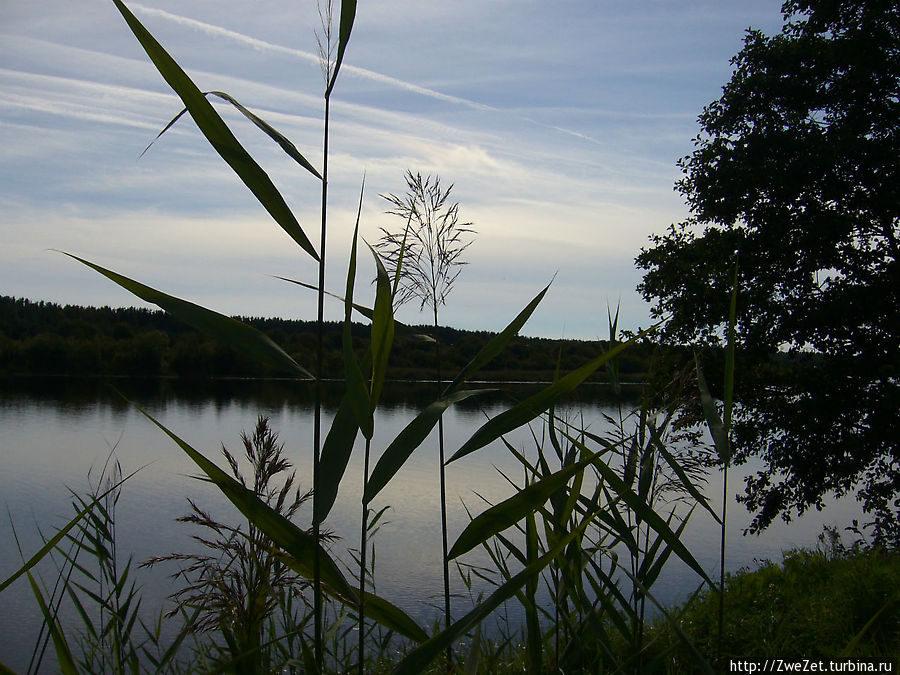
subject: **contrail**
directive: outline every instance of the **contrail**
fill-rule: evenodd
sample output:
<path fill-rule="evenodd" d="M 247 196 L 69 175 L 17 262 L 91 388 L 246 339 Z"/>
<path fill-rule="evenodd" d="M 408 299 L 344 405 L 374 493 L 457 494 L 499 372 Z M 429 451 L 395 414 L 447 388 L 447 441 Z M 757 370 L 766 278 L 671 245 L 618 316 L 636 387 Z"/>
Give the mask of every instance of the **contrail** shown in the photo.
<path fill-rule="evenodd" d="M 314 53 L 271 43 L 218 26 L 136 3 L 132 3 L 132 7 L 146 15 L 150 15 L 199 30 L 210 35 L 222 37 L 260 51 L 287 55 L 318 64 L 319 56 Z M 502 112 L 508 115 L 508 111 L 460 97 L 450 95 L 374 71 L 346 64 L 342 68 L 343 72 L 416 94 L 485 112 Z M 598 140 L 579 132 L 553 125 L 549 125 L 520 115 L 515 116 L 531 124 L 596 144 L 602 145 Z"/>

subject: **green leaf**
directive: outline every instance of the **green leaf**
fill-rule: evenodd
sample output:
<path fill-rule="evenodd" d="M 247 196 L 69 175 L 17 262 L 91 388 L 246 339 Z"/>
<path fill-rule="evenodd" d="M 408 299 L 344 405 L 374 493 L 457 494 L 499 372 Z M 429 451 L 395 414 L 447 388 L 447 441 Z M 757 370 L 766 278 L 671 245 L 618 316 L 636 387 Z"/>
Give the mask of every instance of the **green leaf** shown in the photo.
<path fill-rule="evenodd" d="M 290 140 L 258 116 L 245 107 L 227 93 L 218 91 L 203 92 L 204 96 L 216 96 L 230 103 L 255 125 L 273 140 L 293 159 L 320 180 L 322 178 L 318 171 L 307 161 Z M 179 120 L 188 111 L 186 107 L 172 119 L 140 155 L 143 156 L 155 142 Z"/>
<path fill-rule="evenodd" d="M 142 299 L 158 306 L 169 313 L 207 335 L 227 343 L 242 354 L 253 358 L 263 364 L 307 378 L 313 378 L 312 374 L 297 363 L 265 334 L 246 324 L 187 301 L 171 296 L 74 255 L 62 251 L 66 255 L 95 270 Z"/>
<path fill-rule="evenodd" d="M 588 517 L 574 530 L 566 536 L 552 549 L 497 588 L 487 599 L 450 626 L 413 650 L 398 664 L 394 671 L 394 675 L 410 675 L 421 673 L 430 662 L 463 635 L 490 615 L 493 610 L 518 592 L 523 585 L 558 556 L 572 539 L 582 534 L 592 520 Z"/>
<path fill-rule="evenodd" d="M 365 611 L 366 617 L 375 620 L 383 626 L 394 631 L 419 643 L 426 641 L 428 637 L 424 630 L 404 612 L 379 596 L 365 592 Z"/>
<path fill-rule="evenodd" d="M 356 224 L 353 235 L 350 259 L 347 276 L 345 299 L 345 315 L 342 338 L 346 387 L 347 391 L 346 395 L 357 424 L 366 439 L 371 440 L 374 433 L 374 419 L 368 389 L 359 362 L 353 349 L 351 326 L 356 269 L 359 217 L 362 203 L 362 191 L 361 191 Z"/>
<path fill-rule="evenodd" d="M 514 407 L 494 417 L 481 426 L 448 461 L 448 463 L 459 459 L 487 445 L 503 435 L 526 424 L 538 416 L 561 398 L 573 390 L 602 365 L 632 344 L 654 330 L 659 324 L 643 331 L 626 342 L 620 344 L 578 369 L 570 373 Z"/>
<path fill-rule="evenodd" d="M 57 659 L 61 672 L 67 675 L 77 675 L 77 668 L 58 619 L 56 615 L 51 613 L 37 583 L 29 571 L 27 575 L 34 595 L 38 603 L 46 625 L 52 638 Z"/>
<path fill-rule="evenodd" d="M 538 587 L 538 578 L 535 574 L 525 584 L 526 641 L 527 673 L 540 673 L 542 669 L 542 637 L 538 614 L 536 595 Z M 538 539 L 536 521 L 533 512 L 526 515 L 526 548 L 527 564 L 531 564 L 538 559 Z"/>
<path fill-rule="evenodd" d="M 491 339 L 461 371 L 453 381 L 445 389 L 444 394 L 452 392 L 479 370 L 503 351 L 511 340 L 525 324 L 542 300 L 549 288 L 549 283 L 517 316 L 501 333 Z"/>
<path fill-rule="evenodd" d="M 696 370 L 703 412 L 717 451 L 720 461 L 726 464 L 730 462 L 731 456 L 730 440 L 726 429 L 717 410 L 715 402 L 710 393 L 698 359 L 695 354 Z"/>
<path fill-rule="evenodd" d="M 377 273 L 376 280 L 376 297 L 374 307 L 371 332 L 372 374 L 370 394 L 371 399 L 370 404 L 374 408 L 378 403 L 385 379 L 394 336 L 393 298 L 391 281 L 380 257 L 373 247 L 368 246 L 375 260 Z"/>
<path fill-rule="evenodd" d="M 452 559 L 464 554 L 486 541 L 491 537 L 513 525 L 539 508 L 558 490 L 563 488 L 574 475 L 596 460 L 604 450 L 597 452 L 585 451 L 583 459 L 559 471 L 532 483 L 509 498 L 488 509 L 474 518 L 465 528 L 451 548 L 448 554 L 448 559 Z"/>
<path fill-rule="evenodd" d="M 67 536 L 72 528 L 76 527 L 85 516 L 94 508 L 100 504 L 101 500 L 118 488 L 127 480 L 137 473 L 133 472 L 85 505 L 82 509 L 51 538 L 20 568 L 0 584 L 0 593 L 34 566 L 49 553 L 56 548 L 60 541 Z"/>
<path fill-rule="evenodd" d="M 627 504 L 639 518 L 649 525 L 655 532 L 663 536 L 665 541 L 679 558 L 698 573 L 700 577 L 712 586 L 711 581 L 702 567 L 686 547 L 669 527 L 663 519 L 630 488 L 623 481 L 605 462 L 597 458 L 592 464 L 616 496 Z M 580 441 L 562 432 L 565 437 L 580 447 L 584 447 Z"/>
<path fill-rule="evenodd" d="M 651 435 L 653 435 L 659 453 L 676 474 L 682 484 L 696 501 L 699 504 L 710 513 L 717 523 L 722 524 L 721 519 L 709 503 L 707 499 L 700 490 L 696 487 L 677 460 L 671 454 L 666 448 L 664 443 L 659 439 L 657 430 L 651 426 Z"/>
<path fill-rule="evenodd" d="M 321 580 L 336 594 L 353 602 L 357 601 L 357 593 L 344 577 L 334 561 L 312 536 L 266 504 L 251 490 L 247 489 L 141 408 L 132 403 L 136 409 L 174 441 L 197 465 L 247 519 L 278 546 L 289 555 L 284 562 L 306 578 L 312 578 L 314 557 L 317 549 L 320 562 Z"/>
<path fill-rule="evenodd" d="M 411 335 L 419 339 L 430 342 L 435 341 L 429 336 L 417 332 L 419 330 L 399 321 L 395 317 L 394 322 L 395 333 L 398 335 Z M 276 278 L 317 292 L 318 288 L 316 285 L 276 275 L 272 275 Z M 356 303 L 352 303 L 352 308 L 371 321 L 373 317 L 373 309 Z M 343 304 L 346 301 L 344 297 L 326 290 L 325 294 L 338 300 Z"/>
<path fill-rule="evenodd" d="M 181 99 L 203 134 L 222 158 L 234 171 L 284 231 L 317 261 L 319 256 L 270 178 L 241 145 L 204 95 L 184 71 L 129 10 L 121 0 L 112 0 L 128 25 L 161 75 Z"/>
<path fill-rule="evenodd" d="M 395 475 L 411 455 L 423 442 L 437 423 L 444 411 L 452 404 L 476 395 L 495 390 L 490 388 L 479 390 L 462 390 L 444 397 L 430 404 L 400 432 L 382 454 L 373 470 L 365 488 L 363 502 L 370 503 Z"/>
<path fill-rule="evenodd" d="M 342 0 L 341 5 L 341 13 L 339 31 L 339 40 L 337 56 L 332 74 L 325 93 L 325 99 L 329 98 L 335 85 L 340 67 L 342 63 L 347 45 L 351 34 L 356 12 L 357 4 L 356 0 Z"/>
<path fill-rule="evenodd" d="M 345 394 L 336 413 L 323 445 L 319 463 L 318 490 L 313 494 L 315 522 L 323 522 L 329 513 L 336 499 L 340 483 L 346 470 L 359 429 L 348 396 Z"/>

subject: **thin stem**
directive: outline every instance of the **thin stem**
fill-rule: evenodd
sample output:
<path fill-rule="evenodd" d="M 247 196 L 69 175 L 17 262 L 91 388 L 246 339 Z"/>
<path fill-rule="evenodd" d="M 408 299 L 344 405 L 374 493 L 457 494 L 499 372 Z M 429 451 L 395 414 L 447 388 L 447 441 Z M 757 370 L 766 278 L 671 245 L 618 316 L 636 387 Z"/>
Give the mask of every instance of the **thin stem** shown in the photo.
<path fill-rule="evenodd" d="M 722 501 L 723 499 L 722 508 L 720 550 L 720 577 L 718 613 L 717 663 L 721 663 L 724 619 L 724 589 L 725 567 L 726 531 L 726 519 L 728 491 L 727 493 L 728 471 L 730 462 L 726 462 L 724 468 Z"/>
<path fill-rule="evenodd" d="M 358 671 L 360 675 L 364 675 L 365 631 L 365 588 L 366 566 L 368 501 L 363 500 L 362 505 L 360 540 L 360 562 L 359 585 L 359 617 L 358 640 Z M 369 464 L 371 440 L 367 438 L 365 447 L 364 462 L 364 475 L 363 486 L 364 490 L 369 476 Z"/>
<path fill-rule="evenodd" d="M 321 441 L 322 382 L 324 366 L 324 298 L 327 219 L 328 155 L 330 97 L 325 97 L 321 213 L 317 305 L 316 381 L 315 386 L 313 474 L 313 485 L 314 495 L 319 493 L 319 468 Z M 313 530 L 315 545 L 313 563 L 314 613 L 314 655 L 317 669 L 320 673 L 323 667 L 321 562 L 319 552 L 321 529 L 319 519 L 313 516 Z"/>
<path fill-rule="evenodd" d="M 448 551 L 447 517 L 446 498 L 445 457 L 443 421 L 443 416 L 439 416 L 438 421 L 440 494 L 441 508 L 442 552 L 445 628 L 449 628 L 451 620 Z M 442 377 L 440 343 L 438 332 L 438 317 L 437 302 L 433 302 L 434 335 L 435 339 L 435 362 L 437 393 L 440 398 L 442 389 Z M 452 649 L 449 645 L 446 651 L 447 667 L 449 673 L 452 666 Z"/>

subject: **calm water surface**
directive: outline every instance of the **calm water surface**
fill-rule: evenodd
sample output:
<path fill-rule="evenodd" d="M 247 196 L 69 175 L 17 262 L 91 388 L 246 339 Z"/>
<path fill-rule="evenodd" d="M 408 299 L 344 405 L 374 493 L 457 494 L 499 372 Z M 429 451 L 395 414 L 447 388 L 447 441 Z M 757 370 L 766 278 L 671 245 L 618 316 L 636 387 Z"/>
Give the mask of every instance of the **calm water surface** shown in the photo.
<path fill-rule="evenodd" d="M 106 384 L 65 380 L 21 383 L 0 382 L 0 502 L 11 516 L 0 521 L 0 579 L 5 579 L 21 565 L 10 521 L 14 524 L 26 559 L 41 546 L 37 527 L 49 534 L 72 517 L 68 489 L 84 492 L 114 447 L 125 473 L 140 469 L 124 487 L 116 515 L 119 555 L 140 562 L 152 556 L 197 549 L 190 540 L 191 528 L 173 521 L 187 511 L 186 496 L 222 519 L 233 518 L 234 510 L 214 488 L 196 479 L 197 468 L 169 439 Z M 115 387 L 200 451 L 224 465 L 220 452 L 222 442 L 235 454 L 242 451 L 239 433 L 252 430 L 259 414 L 268 416 L 296 467 L 302 487 L 311 487 L 313 413 L 309 386 L 290 382 L 147 383 L 118 382 Z M 430 623 L 442 584 L 436 443 L 426 441 L 372 505 L 374 509 L 389 505 L 385 523 L 376 536 L 376 591 L 421 621 Z M 796 546 L 813 546 L 824 525 L 844 525 L 860 515 L 855 501 L 843 500 L 788 524 L 778 523 L 760 537 L 742 537 L 750 516 L 732 499 L 729 504 L 727 569 L 738 569 Z M 495 502 L 513 494 L 501 471 L 514 478 L 523 475 L 519 464 L 501 444 L 494 444 L 447 467 L 450 543 L 468 522 L 465 508 L 484 510 L 482 498 Z M 0 608 L 0 661 L 18 672 L 24 670 L 40 624 L 40 614 L 26 581 L 21 579 L 3 593 Z M 335 545 L 335 555 L 358 544 L 363 448 L 358 444 L 327 525 L 341 538 Z M 434 385 L 398 385 L 391 388 L 377 416 L 372 463 L 430 395 Z M 448 456 L 453 453 L 485 419 L 505 409 L 511 398 L 495 395 L 454 407 L 444 415 Z M 718 573 L 718 532 L 711 518 L 698 511 L 685 534 L 685 542 L 710 575 Z M 587 389 L 561 409 L 561 414 L 582 417 L 595 434 L 607 428 L 602 414 L 616 412 L 601 389 Z M 653 590 L 662 603 L 683 600 L 700 583 L 695 573 L 676 560 L 669 565 Z M 157 614 L 172 590 L 166 577 L 171 568 L 139 572 L 147 617 Z M 706 487 L 715 508 L 721 503 L 721 476 L 712 475 Z M 531 435 L 523 433 L 509 439 L 533 458 Z M 731 495 L 741 490 L 741 467 L 729 477 Z M 324 429 L 329 427 L 337 401 L 325 404 Z M 488 562 L 474 551 L 464 560 L 475 565 Z M 462 614 L 472 606 L 462 598 L 453 605 Z M 309 511 L 302 513 L 299 523 L 309 523 Z M 466 593 L 462 583 L 453 590 Z"/>

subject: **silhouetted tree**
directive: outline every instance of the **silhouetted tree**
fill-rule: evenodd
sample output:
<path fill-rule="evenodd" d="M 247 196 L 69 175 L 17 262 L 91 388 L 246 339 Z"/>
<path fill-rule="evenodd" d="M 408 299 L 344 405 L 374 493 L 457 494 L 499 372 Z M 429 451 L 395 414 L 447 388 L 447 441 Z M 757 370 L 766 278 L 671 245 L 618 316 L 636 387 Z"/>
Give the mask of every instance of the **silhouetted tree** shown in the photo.
<path fill-rule="evenodd" d="M 694 214 L 654 239 L 636 260 L 646 274 L 639 288 L 658 317 L 671 315 L 664 334 L 672 342 L 720 345 L 727 315 L 735 251 L 740 261 L 738 348 L 743 365 L 737 384 L 740 403 L 733 428 L 737 461 L 759 454 L 766 467 L 747 481 L 744 501 L 756 514 L 752 529 L 764 527 L 775 518 L 820 505 L 826 493 L 844 494 L 856 488 L 866 511 L 874 515 L 874 535 L 882 542 L 900 543 L 900 458 L 897 423 L 900 406 L 900 282 L 898 221 L 900 202 L 900 7 L 895 0 L 789 0 L 783 7 L 785 24 L 780 34 L 771 37 L 750 29 L 721 98 L 703 109 L 695 151 L 679 162 L 685 176 L 676 185 Z M 787 365 L 787 377 L 773 387 L 772 357 Z"/>

